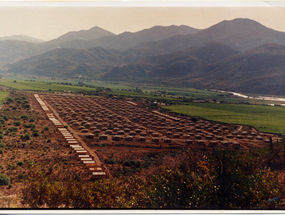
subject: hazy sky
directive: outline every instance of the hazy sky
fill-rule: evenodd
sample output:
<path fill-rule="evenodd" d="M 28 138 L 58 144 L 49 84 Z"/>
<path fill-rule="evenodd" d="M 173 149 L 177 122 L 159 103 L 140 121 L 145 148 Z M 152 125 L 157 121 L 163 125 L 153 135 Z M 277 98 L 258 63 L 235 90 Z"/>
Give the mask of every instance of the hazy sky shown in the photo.
<path fill-rule="evenodd" d="M 87 30 L 95 26 L 97 26 L 117 34 L 127 31 L 133 32 L 159 25 L 165 26 L 174 25 L 187 25 L 195 28 L 204 29 L 223 20 L 230 20 L 236 18 L 249 18 L 255 20 L 268 27 L 281 31 L 285 31 L 285 7 L 271 7 L 273 6 L 264 7 L 207 7 L 207 5 L 202 7 L 160 7 L 165 5 L 150 7 L 122 7 L 122 5 L 118 7 L 88 7 L 83 5 L 79 7 L 75 6 L 69 7 L 69 4 L 64 4 L 60 6 L 52 6 L 45 4 L 40 4 L 35 7 L 30 5 L 12 5 L 0 4 L 0 37 L 23 34 L 45 40 L 49 40 L 57 37 L 70 31 L 77 31 L 83 29 Z"/>

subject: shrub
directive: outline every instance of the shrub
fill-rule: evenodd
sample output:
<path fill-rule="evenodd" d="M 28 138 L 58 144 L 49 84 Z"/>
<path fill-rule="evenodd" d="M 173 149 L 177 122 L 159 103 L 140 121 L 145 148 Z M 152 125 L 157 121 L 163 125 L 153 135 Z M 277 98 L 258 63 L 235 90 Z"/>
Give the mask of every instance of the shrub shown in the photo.
<path fill-rule="evenodd" d="M 28 165 L 31 166 L 32 166 L 36 163 L 34 161 L 30 160 L 29 162 L 28 160 Z"/>
<path fill-rule="evenodd" d="M 21 139 L 26 140 L 30 140 L 30 134 L 24 134 L 26 135 L 21 135 Z"/>
<path fill-rule="evenodd" d="M 36 125 L 32 123 L 28 126 L 30 126 L 30 128 L 35 129 L 36 127 Z"/>
<path fill-rule="evenodd" d="M 17 135 L 17 133 L 16 132 L 12 132 L 11 135 L 11 136 L 16 137 Z"/>
<path fill-rule="evenodd" d="M 16 126 L 20 126 L 21 125 L 21 121 L 14 121 L 14 125 Z"/>
<path fill-rule="evenodd" d="M 22 161 L 18 161 L 17 164 L 19 166 L 23 166 L 24 164 L 24 162 Z"/>
<path fill-rule="evenodd" d="M 10 127 L 9 129 L 8 127 L 8 132 L 17 132 L 18 130 L 18 128 L 14 127 Z"/>
<path fill-rule="evenodd" d="M 4 114 L 3 118 L 6 122 L 9 118 L 5 115 Z"/>
<path fill-rule="evenodd" d="M 5 148 L 6 147 L 5 143 L 0 142 L 0 148 Z"/>
<path fill-rule="evenodd" d="M 18 178 L 21 179 L 25 178 L 24 177 L 24 176 L 21 172 L 19 175 L 18 173 Z"/>
<path fill-rule="evenodd" d="M 39 137 L 41 135 L 37 132 L 33 132 L 33 136 L 35 137 Z"/>
<path fill-rule="evenodd" d="M 28 116 L 27 115 L 23 115 L 22 114 L 21 119 L 27 120 L 28 118 Z"/>
<path fill-rule="evenodd" d="M 136 161 L 135 166 L 137 168 L 141 168 L 141 161 Z"/>
<path fill-rule="evenodd" d="M 47 126 L 46 127 L 45 126 L 43 130 L 45 131 L 48 131 L 49 129 L 49 127 Z"/>
<path fill-rule="evenodd" d="M 30 105 L 28 104 L 24 104 L 23 107 L 27 109 L 31 108 L 30 107 Z"/>
<path fill-rule="evenodd" d="M 106 159 L 106 163 L 109 164 L 115 164 L 116 162 L 116 160 L 114 159 Z"/>
<path fill-rule="evenodd" d="M 0 154 L 4 155 L 3 154 L 3 148 L 0 148 Z"/>
<path fill-rule="evenodd" d="M 1 174 L 0 172 L 0 186 L 7 185 L 9 185 L 11 182 L 10 178 L 5 174 Z"/>
<path fill-rule="evenodd" d="M 28 121 L 30 122 L 34 122 L 35 120 L 36 119 L 32 118 Z"/>
<path fill-rule="evenodd" d="M 130 161 L 128 161 L 128 160 L 124 162 L 123 165 L 124 166 L 131 166 Z"/>
<path fill-rule="evenodd" d="M 3 139 L 4 137 L 4 135 L 2 134 L 0 134 L 0 139 Z"/>

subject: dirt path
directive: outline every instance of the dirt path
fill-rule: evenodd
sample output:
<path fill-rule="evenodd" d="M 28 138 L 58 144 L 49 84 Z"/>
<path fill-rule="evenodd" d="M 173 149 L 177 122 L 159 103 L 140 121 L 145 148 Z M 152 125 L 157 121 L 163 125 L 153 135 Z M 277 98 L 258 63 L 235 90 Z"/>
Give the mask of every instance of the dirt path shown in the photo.
<path fill-rule="evenodd" d="M 102 165 L 100 160 L 96 153 L 86 145 L 86 143 L 79 137 L 78 133 L 73 130 L 59 115 L 53 107 L 47 103 L 47 101 L 43 99 L 43 100 L 48 107 L 53 113 L 56 118 L 65 126 L 65 125 L 69 127 L 67 129 L 72 133 L 75 138 L 89 153 L 93 158 L 97 165 L 100 166 Z"/>

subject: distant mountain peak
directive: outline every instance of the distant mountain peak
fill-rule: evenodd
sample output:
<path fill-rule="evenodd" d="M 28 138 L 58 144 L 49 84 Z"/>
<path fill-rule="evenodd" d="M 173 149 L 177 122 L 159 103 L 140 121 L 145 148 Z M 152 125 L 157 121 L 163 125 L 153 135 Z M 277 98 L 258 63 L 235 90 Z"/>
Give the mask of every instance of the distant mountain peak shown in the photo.
<path fill-rule="evenodd" d="M 107 31 L 102 28 L 98 26 L 95 26 L 89 29 L 89 30 L 93 31 L 102 30 Z"/>
<path fill-rule="evenodd" d="M 76 40 L 94 40 L 103 37 L 110 36 L 114 36 L 115 34 L 109 31 L 103 29 L 97 26 L 95 26 L 88 30 L 72 31 L 65 34 L 61 36 L 56 39 L 49 41 L 51 43 L 56 43 L 69 41 Z"/>

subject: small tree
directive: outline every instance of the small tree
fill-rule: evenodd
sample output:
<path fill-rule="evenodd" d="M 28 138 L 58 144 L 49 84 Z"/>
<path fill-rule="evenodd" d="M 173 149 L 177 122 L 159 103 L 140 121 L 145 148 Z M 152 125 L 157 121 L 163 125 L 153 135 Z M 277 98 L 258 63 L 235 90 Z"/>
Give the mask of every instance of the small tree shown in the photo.
<path fill-rule="evenodd" d="M 9 185 L 11 182 L 10 178 L 5 174 L 1 174 L 0 172 L 0 186 L 7 185 Z"/>

